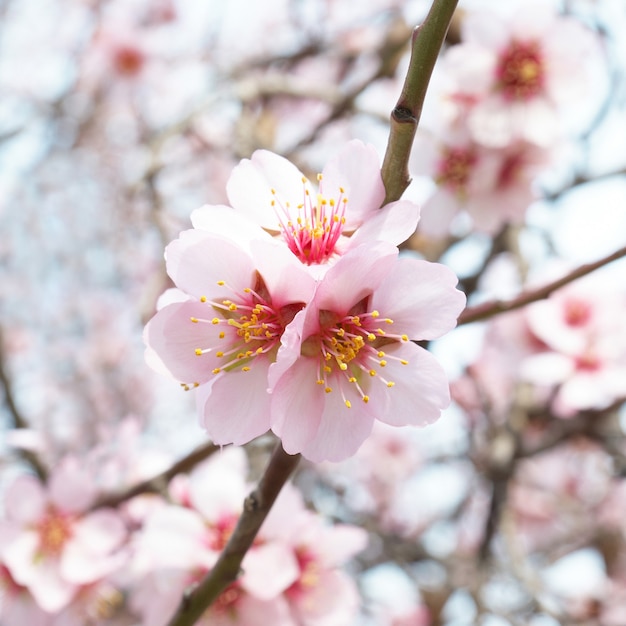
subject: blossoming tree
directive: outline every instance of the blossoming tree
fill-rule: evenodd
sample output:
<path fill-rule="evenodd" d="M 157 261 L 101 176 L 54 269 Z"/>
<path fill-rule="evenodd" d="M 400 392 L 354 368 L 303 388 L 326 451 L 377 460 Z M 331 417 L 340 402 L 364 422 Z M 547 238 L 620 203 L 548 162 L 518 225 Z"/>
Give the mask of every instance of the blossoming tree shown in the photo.
<path fill-rule="evenodd" d="M 626 621 L 626 421 L 625 245 L 626 205 L 623 111 L 625 14 L 619 1 L 367 0 L 200 3 L 189 0 L 0 1 L 0 217 L 2 448 L 0 539 L 0 626 L 231 626 L 624 625 Z"/>

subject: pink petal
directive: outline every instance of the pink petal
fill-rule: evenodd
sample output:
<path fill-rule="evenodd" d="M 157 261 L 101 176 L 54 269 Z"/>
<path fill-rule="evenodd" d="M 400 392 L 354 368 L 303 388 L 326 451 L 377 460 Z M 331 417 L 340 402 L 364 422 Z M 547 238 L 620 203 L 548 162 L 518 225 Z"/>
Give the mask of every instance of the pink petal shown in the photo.
<path fill-rule="evenodd" d="M 455 288 L 458 280 L 455 274 L 448 268 L 443 265 L 415 259 L 400 258 L 387 278 L 374 293 L 371 300 L 371 307 L 380 311 L 383 316 L 393 319 L 393 324 L 390 328 L 394 332 L 407 335 L 412 339 L 435 339 L 456 326 L 456 319 L 465 306 L 466 299 L 464 294 Z"/>
<path fill-rule="evenodd" d="M 417 204 L 407 201 L 397 201 L 389 204 L 371 214 L 369 218 L 359 227 L 350 239 L 349 247 L 352 248 L 371 241 L 386 241 L 393 244 L 398 245 L 408 239 L 415 231 L 419 220 L 420 210 Z"/>
<path fill-rule="evenodd" d="M 327 460 L 337 462 L 352 456 L 371 432 L 374 419 L 368 406 L 361 401 L 352 401 L 352 408 L 347 408 L 338 389 L 334 389 L 331 393 L 325 394 L 325 404 L 317 433 L 302 450 L 302 455 L 311 461 L 318 462 Z"/>
<path fill-rule="evenodd" d="M 254 269 L 249 255 L 239 246 L 232 242 L 199 230 L 185 232 L 167 247 L 166 254 L 168 273 L 180 289 L 198 298 L 205 295 L 209 300 L 231 298 L 232 294 L 229 288 L 239 293 L 254 284 Z M 224 281 L 228 287 L 220 286 L 217 281 Z"/>
<path fill-rule="evenodd" d="M 397 257 L 398 251 L 396 247 L 388 243 L 380 242 L 370 245 L 362 245 L 349 251 L 346 255 L 340 258 L 335 265 L 330 268 L 319 286 L 314 301 L 318 309 L 327 310 L 344 316 L 352 306 L 377 289 L 390 273 Z M 306 320 L 303 335 L 305 339 L 316 331 L 315 325 L 319 323 L 313 314 L 310 320 Z"/>
<path fill-rule="evenodd" d="M 202 423 L 211 439 L 217 444 L 229 444 L 242 445 L 268 431 L 270 427 L 270 397 L 267 391 L 268 362 L 258 359 L 250 365 L 250 371 L 245 372 L 238 370 L 224 372 L 208 384 L 198 389 L 197 401 Z"/>
<path fill-rule="evenodd" d="M 3 562 L 6 566 L 17 583 L 27 586 L 36 578 L 36 572 L 39 565 L 37 561 L 37 556 L 40 542 L 38 533 L 33 530 L 25 530 L 14 537 L 9 544 L 5 545 L 2 551 Z"/>
<path fill-rule="evenodd" d="M 198 512 L 207 520 L 215 522 L 222 516 L 226 514 L 234 514 L 239 515 L 243 501 L 249 490 L 246 480 L 248 469 L 246 456 L 242 448 L 236 447 L 229 447 L 216 452 L 209 461 L 196 468 L 190 476 L 189 494 L 191 503 Z"/>
<path fill-rule="evenodd" d="M 8 519 L 27 524 L 36 522 L 44 513 L 47 502 L 47 497 L 44 488 L 36 477 L 29 475 L 23 475 L 17 477 L 6 490 L 5 498 L 6 514 Z"/>
<path fill-rule="evenodd" d="M 40 607 L 46 611 L 53 613 L 59 611 L 65 607 L 70 603 L 78 589 L 77 586 L 61 578 L 58 569 L 58 564 L 55 560 L 44 559 L 37 564 L 37 566 L 33 571 L 33 576 L 27 586 Z"/>
<path fill-rule="evenodd" d="M 310 301 L 316 286 L 315 280 L 296 257 L 289 250 L 285 245 L 276 241 L 264 241 L 258 240 L 251 243 L 251 247 L 256 268 L 264 280 L 270 294 L 273 306 L 277 308 L 296 303 L 306 303 Z"/>
<path fill-rule="evenodd" d="M 351 624 L 356 616 L 359 605 L 359 596 L 354 582 L 342 572 L 334 570 L 329 570 L 321 573 L 317 583 L 296 599 L 293 605 L 297 618 L 297 623 L 318 626 L 333 626 L 339 624 Z"/>
<path fill-rule="evenodd" d="M 93 555 L 109 553 L 119 547 L 127 537 L 128 531 L 120 515 L 115 510 L 101 509 L 88 514 L 74 525 L 74 534 L 71 541 L 81 545 Z"/>
<path fill-rule="evenodd" d="M 287 325 L 281 337 L 281 345 L 277 354 L 276 361 L 270 365 L 268 375 L 268 389 L 271 393 L 273 389 L 283 375 L 301 356 L 301 346 L 303 326 L 307 315 L 307 310 L 306 308 L 297 313 L 291 323 Z"/>
<path fill-rule="evenodd" d="M 370 212 L 378 210 L 382 206 L 385 196 L 385 190 L 381 175 L 378 154 L 373 146 L 365 144 L 358 140 L 351 140 L 324 168 L 321 186 L 324 196 L 334 198 L 340 196 L 339 187 L 345 188 L 345 195 L 348 199 L 346 215 L 346 230 L 350 231 L 359 226 Z"/>
<path fill-rule="evenodd" d="M 84 511 L 93 501 L 98 492 L 92 478 L 88 475 L 75 458 L 67 458 L 54 468 L 50 476 L 48 486 L 51 500 L 60 511 L 75 513 Z"/>
<path fill-rule="evenodd" d="M 434 238 L 442 238 L 446 236 L 455 217 L 462 207 L 456 195 L 451 193 L 445 187 L 440 187 L 425 203 L 421 213 L 419 232 L 424 235 Z"/>
<path fill-rule="evenodd" d="M 296 626 L 284 597 L 279 596 L 269 601 L 262 600 L 250 594 L 245 594 L 239 599 L 234 608 L 234 622 L 229 615 L 222 612 L 218 615 L 211 614 L 208 622 L 213 626 L 233 626 L 239 624 L 249 626 Z"/>
<path fill-rule="evenodd" d="M 322 567 L 329 568 L 341 565 L 360 552 L 367 546 L 368 540 L 368 535 L 366 531 L 361 528 L 344 524 L 338 524 L 324 529 L 323 538 L 315 545 L 315 549 Z"/>
<path fill-rule="evenodd" d="M 269 230 L 279 231 L 279 220 L 271 201 L 277 200 L 284 204 L 288 202 L 293 206 L 302 201 L 303 193 L 302 173 L 291 163 L 287 159 L 266 150 L 258 150 L 253 153 L 251 160 L 243 159 L 234 169 L 227 184 L 227 195 L 232 206 L 248 218 Z M 271 193 L 272 189 L 276 190 L 276 196 Z"/>
<path fill-rule="evenodd" d="M 316 360 L 301 357 L 285 373 L 277 384 L 272 393 L 271 408 L 272 430 L 281 438 L 284 449 L 289 454 L 295 454 L 301 452 L 310 440 L 316 436 L 324 404 L 324 390 L 315 382 L 318 378 Z"/>
<path fill-rule="evenodd" d="M 410 343 L 385 346 L 387 364 L 383 370 L 385 379 L 394 383 L 394 387 L 388 388 L 385 384 L 378 385 L 379 389 L 373 384 L 369 392 L 370 400 L 369 404 L 377 419 L 392 426 L 414 425 L 423 426 L 434 422 L 440 417 L 441 411 L 449 405 L 450 401 L 449 385 L 444 370 L 432 354 L 420 347 Z M 396 358 L 408 361 L 407 365 L 402 365 Z"/>
<path fill-rule="evenodd" d="M 206 205 L 193 211 L 191 215 L 191 221 L 194 228 L 203 231 L 231 240 L 241 246 L 247 251 L 250 241 L 257 239 L 266 239 L 271 240 L 271 236 L 261 228 L 258 222 L 253 220 L 232 208 L 224 205 Z"/>
<path fill-rule="evenodd" d="M 243 574 L 241 579 L 242 585 L 249 593 L 262 600 L 271 600 L 283 592 L 299 578 L 300 570 L 292 548 L 285 543 L 271 542 L 252 548 L 247 554 L 242 564 Z"/>
<path fill-rule="evenodd" d="M 179 569 L 187 571 L 196 567 L 209 565 L 209 559 L 214 560 L 204 544 L 207 533 L 205 520 L 195 511 L 177 506 L 166 506 L 156 511 L 150 515 L 137 539 L 137 548 L 133 563 L 134 569 L 138 572 L 143 573 L 155 570 L 170 569 Z"/>
<path fill-rule="evenodd" d="M 214 313 L 208 304 L 194 301 L 168 305 L 160 310 L 150 321 L 146 327 L 144 335 L 149 347 L 157 356 L 173 377 L 180 381 L 188 383 L 203 383 L 213 378 L 212 370 L 221 364 L 214 351 L 198 356 L 195 351 L 199 348 L 203 349 L 216 348 L 222 345 L 224 340 L 220 340 L 219 334 L 222 329 L 219 325 L 201 322 L 193 323 L 190 318 L 204 319 L 211 318 Z M 154 361 L 150 359 L 150 352 L 146 355 L 149 365 Z"/>

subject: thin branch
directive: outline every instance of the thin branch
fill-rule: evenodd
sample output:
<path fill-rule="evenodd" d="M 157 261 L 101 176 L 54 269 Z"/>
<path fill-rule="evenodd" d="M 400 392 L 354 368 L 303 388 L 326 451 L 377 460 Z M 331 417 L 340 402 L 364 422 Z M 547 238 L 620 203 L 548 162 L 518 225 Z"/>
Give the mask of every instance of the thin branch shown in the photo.
<path fill-rule="evenodd" d="M 245 500 L 243 512 L 231 537 L 215 565 L 195 589 L 184 596 L 178 609 L 168 626 L 192 626 L 210 605 L 228 585 L 236 580 L 240 572 L 241 564 L 245 555 L 252 544 L 260 528 L 282 488 L 300 460 L 300 455 L 287 455 L 279 442 L 257 487 Z"/>
<path fill-rule="evenodd" d="M 466 324 L 487 319 L 496 315 L 521 308 L 533 302 L 545 299 L 555 291 L 572 282 L 594 271 L 626 256 L 626 245 L 615 252 L 595 262 L 582 265 L 565 276 L 542 287 L 524 292 L 510 300 L 497 300 L 484 303 L 471 307 L 466 308 L 459 317 L 458 325 Z"/>
<path fill-rule="evenodd" d="M 181 473 L 187 473 L 196 465 L 210 456 L 221 448 L 210 442 L 195 449 L 187 455 L 172 465 L 171 467 L 149 479 L 141 482 L 127 489 L 116 493 L 104 494 L 98 498 L 91 508 L 92 510 L 104 507 L 115 507 L 124 502 L 136 496 L 146 493 L 159 493 L 164 489 L 174 476 Z"/>
<path fill-rule="evenodd" d="M 458 0 L 435 0 L 424 22 L 413 31 L 412 46 L 410 63 L 400 97 L 391 115 L 390 134 L 382 168 L 382 175 L 386 191 L 385 204 L 399 199 L 410 183 L 410 176 L 408 170 L 408 163 L 414 137 L 418 126 L 429 81 L 457 4 Z"/>
<path fill-rule="evenodd" d="M 2 336 L 0 331 L 0 385 L 3 390 L 5 403 L 13 422 L 14 429 L 29 429 L 29 424 L 18 409 L 13 396 L 10 380 L 5 368 L 5 363 Z M 29 450 L 19 449 L 18 454 L 30 465 L 42 482 L 45 482 L 47 477 L 47 470 L 35 453 Z"/>

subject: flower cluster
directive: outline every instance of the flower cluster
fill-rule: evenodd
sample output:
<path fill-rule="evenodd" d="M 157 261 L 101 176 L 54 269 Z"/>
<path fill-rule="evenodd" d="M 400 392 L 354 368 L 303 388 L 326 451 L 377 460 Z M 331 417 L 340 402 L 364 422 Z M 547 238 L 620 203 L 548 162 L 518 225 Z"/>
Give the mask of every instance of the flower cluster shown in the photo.
<path fill-rule="evenodd" d="M 295 488 L 288 486 L 281 494 L 242 564 L 243 573 L 237 581 L 224 590 L 199 623 L 205 624 L 261 623 L 281 625 L 349 623 L 358 609 L 359 601 L 355 583 L 338 567 L 366 546 L 367 532 L 353 526 L 325 524 L 321 518 L 305 508 L 302 498 Z M 153 511 L 136 538 L 133 568 L 140 583 L 133 592 L 131 603 L 141 615 L 146 626 L 161 626 L 167 623 L 177 607 L 184 589 L 200 579 L 213 566 L 238 520 L 242 501 L 249 489 L 245 479 L 247 468 L 244 450 L 231 447 L 203 464 L 171 486 L 171 495 L 178 503 L 164 505 Z"/>
<path fill-rule="evenodd" d="M 422 425 L 435 421 L 450 399 L 445 373 L 430 353 L 412 341 L 434 339 L 453 328 L 466 299 L 455 287 L 457 278 L 443 265 L 398 256 L 398 245 L 414 232 L 419 218 L 418 206 L 405 200 L 380 206 L 386 196 L 374 148 L 353 140 L 319 173 L 317 189 L 291 162 L 268 151 L 258 151 L 235 167 L 226 187 L 231 206 L 206 206 L 192 213 L 193 230 L 186 231 L 166 248 L 167 271 L 177 288 L 163 296 L 160 309 L 145 329 L 148 363 L 178 379 L 186 390 L 196 387 L 201 422 L 217 444 L 243 444 L 271 429 L 280 437 L 288 454 L 300 453 L 314 461 L 338 461 L 353 455 L 369 434 L 375 419 L 393 425 Z"/>
<path fill-rule="evenodd" d="M 0 622 L 7 626 L 82 626 L 88 624 L 141 624 L 145 626 L 164 626 L 174 614 L 183 593 L 213 567 L 241 515 L 241 503 L 249 491 L 247 459 L 243 448 L 231 447 L 198 464 L 190 474 L 177 474 L 167 487 L 165 497 L 140 494 L 118 509 L 96 507 L 95 478 L 84 463 L 67 458 L 53 469 L 46 487 L 34 476 L 20 475 L 9 487 L 4 499 L 7 516 L 0 524 Z M 351 624 L 361 603 L 355 582 L 340 567 L 366 546 L 367 532 L 351 525 L 326 523 L 322 517 L 306 508 L 302 497 L 295 487 L 288 485 L 281 493 L 242 564 L 243 573 L 236 582 L 225 589 L 201 619 L 200 624 L 296 626 L 302 624 Z"/>
<path fill-rule="evenodd" d="M 431 104 L 433 115 L 424 117 L 433 134 L 424 131 L 417 140 L 422 144 L 413 156 L 414 172 L 431 176 L 438 189 L 425 206 L 422 230 L 434 237 L 445 235 L 454 216 L 462 209 L 471 217 L 474 229 L 493 235 L 506 223 L 522 223 L 526 209 L 536 194 L 533 186 L 536 176 L 565 157 L 564 135 L 571 125 L 589 117 L 588 110 L 600 105 L 596 94 L 602 93 L 603 73 L 597 71 L 602 52 L 594 33 L 572 17 L 560 15 L 551 3 L 534 1 L 502 6 L 496 11 L 474 10 L 464 14 L 461 30 L 461 43 L 451 46 L 442 57 L 441 76 L 436 77 Z"/>

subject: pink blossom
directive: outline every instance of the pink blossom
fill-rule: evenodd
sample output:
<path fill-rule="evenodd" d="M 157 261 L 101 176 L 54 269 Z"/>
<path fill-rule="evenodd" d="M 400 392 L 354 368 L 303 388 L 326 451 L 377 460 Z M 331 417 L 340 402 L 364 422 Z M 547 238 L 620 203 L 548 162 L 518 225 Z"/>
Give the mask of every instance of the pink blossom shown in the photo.
<path fill-rule="evenodd" d="M 365 546 L 367 535 L 362 529 L 345 525 L 329 526 L 319 517 L 306 509 L 299 492 L 288 484 L 281 493 L 242 564 L 242 574 L 236 583 L 227 588 L 204 616 L 207 624 L 238 624 L 245 626 L 272 624 L 290 626 L 348 624 L 357 612 L 359 601 L 354 582 L 337 568 Z M 180 483 L 175 486 L 178 495 L 185 493 L 186 506 L 167 506 L 155 511 L 149 518 L 137 539 L 134 569 L 142 581 L 133 596 L 132 605 L 141 613 L 145 626 L 160 626 L 165 624 L 174 611 L 185 588 L 197 581 L 212 567 L 233 531 L 241 510 L 241 504 L 249 488 L 245 481 L 247 466 L 243 449 L 234 447 L 224 450 L 193 470 L 185 489 Z"/>
<path fill-rule="evenodd" d="M 288 601 L 293 622 L 299 626 L 332 626 L 336 624 L 352 624 L 360 603 L 355 583 L 340 567 L 366 547 L 368 538 L 365 530 L 346 524 L 329 524 L 320 516 L 306 509 L 302 496 L 292 484 L 287 484 L 281 492 L 261 531 L 264 535 L 270 532 L 288 545 L 298 564 L 298 574 L 283 594 Z"/>
<path fill-rule="evenodd" d="M 522 222 L 527 208 L 535 196 L 532 184 L 537 173 L 550 162 L 551 154 L 546 149 L 523 140 L 516 140 L 501 148 L 486 147 L 473 140 L 466 131 L 455 130 L 437 134 L 437 139 L 423 134 L 418 140 L 412 161 L 412 169 L 418 173 L 430 175 L 438 186 L 437 190 L 424 205 L 419 232 L 437 237 L 447 234 L 454 218 L 460 211 L 466 211 L 472 219 L 474 230 L 494 234 L 506 223 L 518 224 Z"/>
<path fill-rule="evenodd" d="M 31 626 L 51 626 L 51 615 L 43 611 L 36 602 L 34 598 L 27 588 L 16 583 L 10 572 L 4 565 L 0 565 L 0 621 L 5 626 L 23 626 L 27 624 Z"/>
<path fill-rule="evenodd" d="M 355 140 L 348 143 L 324 168 L 317 178 L 317 188 L 287 159 L 266 150 L 257 150 L 250 160 L 244 159 L 233 171 L 227 185 L 228 198 L 235 211 L 282 240 L 297 258 L 317 274 L 347 251 L 366 241 L 388 241 L 396 245 L 407 239 L 415 230 L 419 217 L 419 208 L 411 202 L 399 201 L 390 203 L 381 208 L 385 195 L 377 154 L 373 147 Z M 193 226 L 214 232 L 221 227 L 212 206 L 206 206 L 192 214 Z"/>
<path fill-rule="evenodd" d="M 601 289 L 592 281 L 586 281 L 574 284 L 529 307 L 527 312 L 529 325 L 533 332 L 546 343 L 548 350 L 525 360 L 521 371 L 523 378 L 539 385 L 559 385 L 553 409 L 562 417 L 568 417 L 580 409 L 604 408 L 616 400 L 624 397 L 624 381 L 626 377 L 626 344 L 622 331 L 623 322 L 620 313 L 623 307 L 623 295 Z"/>
<path fill-rule="evenodd" d="M 409 340 L 434 339 L 455 326 L 457 316 L 466 301 L 464 295 L 455 289 L 456 277 L 445 266 L 411 259 L 397 259 L 398 250 L 389 244 L 379 243 L 353 249 L 328 270 L 309 305 L 297 315 L 285 331 L 277 360 L 270 370 L 272 430 L 281 438 L 286 451 L 292 454 L 300 452 L 312 461 L 339 461 L 353 454 L 368 436 L 376 419 L 392 425 L 424 425 L 435 421 L 449 402 L 449 388 L 444 371 L 431 354 Z"/>
<path fill-rule="evenodd" d="M 166 250 L 168 273 L 187 299 L 164 306 L 146 326 L 147 359 L 152 366 L 177 378 L 185 389 L 198 386 L 197 401 L 202 423 L 216 443 L 243 444 L 267 431 L 270 426 L 267 387 L 268 368 L 275 358 L 284 328 L 312 296 L 315 284 L 313 278 L 286 248 L 273 241 L 249 240 L 249 252 L 232 242 L 199 230 L 183 232 Z"/>
<path fill-rule="evenodd" d="M 112 510 L 102 509 L 89 513 L 84 513 L 94 494 L 93 489 L 75 462 L 67 461 L 54 469 L 46 489 L 35 477 L 25 475 L 17 478 L 6 492 L 6 520 L 0 525 L 4 540 L 1 549 L 1 558 L 16 583 L 25 587 L 30 591 L 41 608 L 49 612 L 56 612 L 68 605 L 82 587 L 99 581 L 121 566 L 125 558 L 120 549 L 126 537 L 126 528 L 119 515 Z"/>
<path fill-rule="evenodd" d="M 231 447 L 219 453 L 195 468 L 184 487 L 179 481 L 175 485 L 177 497 L 183 497 L 185 506 L 165 506 L 154 511 L 148 518 L 136 542 L 136 557 L 133 563 L 134 571 L 145 581 L 135 595 L 133 604 L 144 617 L 144 623 L 151 626 L 165 624 L 174 611 L 185 588 L 202 578 L 214 565 L 235 527 L 241 512 L 242 503 L 250 488 L 245 480 L 248 469 L 244 449 Z M 298 563 L 292 550 L 273 524 L 265 524 L 242 564 L 243 573 L 235 585 L 224 591 L 209 613 L 216 621 L 222 613 L 232 614 L 232 623 L 251 624 L 263 622 L 249 622 L 243 617 L 255 608 L 261 611 L 260 615 L 287 616 L 286 603 L 279 597 L 298 577 Z M 159 589 L 157 607 L 151 596 Z"/>
<path fill-rule="evenodd" d="M 559 132 L 560 114 L 565 106 L 588 99 L 596 80 L 593 73 L 601 56 L 600 48 L 594 34 L 573 18 L 561 16 L 547 2 L 522 2 L 507 14 L 481 11 L 470 12 L 463 21 L 462 34 L 463 43 L 452 47 L 444 57 L 446 72 L 456 79 L 456 86 L 448 96 L 464 110 L 469 106 L 468 125 L 475 139 L 484 145 L 502 147 L 520 139 L 546 146 L 550 145 Z"/>

